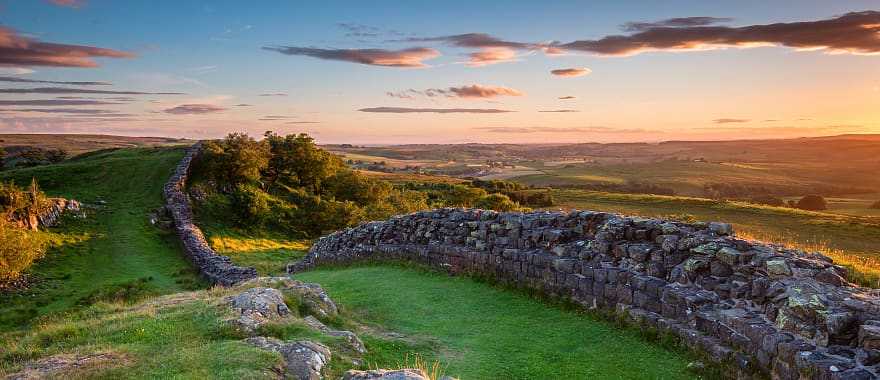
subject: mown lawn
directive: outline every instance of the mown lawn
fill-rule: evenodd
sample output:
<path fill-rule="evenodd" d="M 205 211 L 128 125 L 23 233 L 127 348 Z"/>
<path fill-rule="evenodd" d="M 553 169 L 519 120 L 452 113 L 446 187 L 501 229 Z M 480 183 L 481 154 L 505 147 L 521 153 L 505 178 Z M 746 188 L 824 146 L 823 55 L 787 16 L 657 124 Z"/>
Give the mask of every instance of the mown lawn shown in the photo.
<path fill-rule="evenodd" d="M 684 379 L 698 377 L 685 368 L 691 359 L 686 353 L 663 348 L 644 339 L 634 331 L 615 327 L 590 315 L 553 306 L 519 293 L 499 289 L 470 279 L 393 266 L 370 266 L 339 269 L 325 269 L 298 274 L 294 278 L 321 284 L 345 311 L 368 324 L 405 335 L 410 340 L 436 342 L 433 352 L 416 352 L 426 357 L 438 359 L 448 375 L 469 379 L 585 379 L 589 378 L 640 379 Z"/>
<path fill-rule="evenodd" d="M 87 209 L 87 219 L 66 218 L 61 226 L 39 233 L 51 243 L 46 257 L 36 263 L 28 274 L 36 281 L 28 291 L 0 295 L 0 331 L 27 327 L 36 317 L 87 305 L 99 299 L 129 299 L 155 294 L 165 294 L 203 286 L 179 249 L 179 243 L 173 233 L 159 229 L 149 223 L 148 215 L 163 204 L 162 187 L 183 155 L 183 148 L 140 148 L 91 153 L 85 157 L 54 165 L 0 172 L 0 180 L 12 180 L 20 184 L 28 184 L 33 177 L 48 195 L 75 199 L 94 206 Z"/>

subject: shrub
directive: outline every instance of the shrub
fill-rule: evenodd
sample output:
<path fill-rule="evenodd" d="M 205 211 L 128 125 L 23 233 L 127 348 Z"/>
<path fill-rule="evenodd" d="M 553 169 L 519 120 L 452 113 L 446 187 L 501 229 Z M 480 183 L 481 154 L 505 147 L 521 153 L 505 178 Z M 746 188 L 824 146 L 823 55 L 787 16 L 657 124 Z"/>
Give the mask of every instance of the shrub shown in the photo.
<path fill-rule="evenodd" d="M 778 197 L 767 195 L 763 195 L 765 196 L 760 196 L 752 197 L 750 200 L 751 203 L 761 204 L 781 207 L 786 205 L 786 202 L 782 199 Z"/>
<path fill-rule="evenodd" d="M 43 241 L 33 234 L 21 229 L 17 228 L 2 218 L 0 218 L 0 282 L 4 282 L 16 279 L 37 259 L 43 256 L 45 252 L 45 247 Z"/>
<path fill-rule="evenodd" d="M 497 211 L 512 211 L 520 209 L 520 206 L 516 203 L 510 200 L 510 198 L 505 195 L 498 193 L 493 193 L 481 198 L 476 202 L 475 207 L 485 209 L 489 209 Z"/>
<path fill-rule="evenodd" d="M 825 199 L 821 196 L 817 195 L 807 195 L 802 198 L 797 202 L 796 207 L 800 209 L 814 211 L 819 211 L 827 209 L 827 203 Z"/>
<path fill-rule="evenodd" d="M 880 200 L 879 200 L 875 202 L 868 208 L 875 209 L 880 209 Z"/>

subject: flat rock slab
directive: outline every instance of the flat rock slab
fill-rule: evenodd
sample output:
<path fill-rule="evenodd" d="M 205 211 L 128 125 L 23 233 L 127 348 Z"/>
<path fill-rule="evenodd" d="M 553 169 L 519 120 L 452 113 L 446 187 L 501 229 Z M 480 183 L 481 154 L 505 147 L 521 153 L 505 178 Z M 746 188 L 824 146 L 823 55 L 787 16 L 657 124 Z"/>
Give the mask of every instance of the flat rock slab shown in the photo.
<path fill-rule="evenodd" d="M 268 351 L 277 352 L 281 354 L 284 359 L 285 369 L 285 378 L 301 380 L 322 380 L 321 371 L 331 358 L 331 352 L 327 347 L 321 344 L 310 341 L 306 341 L 284 342 L 274 338 L 260 337 L 254 337 L 246 340 L 247 343 Z"/>

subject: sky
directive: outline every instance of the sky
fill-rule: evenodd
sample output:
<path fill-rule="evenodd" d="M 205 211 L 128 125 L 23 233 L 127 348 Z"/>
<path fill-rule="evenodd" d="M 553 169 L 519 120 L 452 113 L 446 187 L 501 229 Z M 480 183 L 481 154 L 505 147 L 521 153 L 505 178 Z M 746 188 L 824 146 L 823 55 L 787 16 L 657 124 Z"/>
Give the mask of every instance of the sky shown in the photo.
<path fill-rule="evenodd" d="M 676 140 L 716 140 L 816 136 L 852 133 L 880 133 L 880 2 L 874 1 L 512 1 L 278 1 L 0 0 L 0 133 L 82 133 L 199 138 L 217 138 L 231 132 L 309 133 L 321 143 L 381 144 L 438 143 L 650 142 Z"/>

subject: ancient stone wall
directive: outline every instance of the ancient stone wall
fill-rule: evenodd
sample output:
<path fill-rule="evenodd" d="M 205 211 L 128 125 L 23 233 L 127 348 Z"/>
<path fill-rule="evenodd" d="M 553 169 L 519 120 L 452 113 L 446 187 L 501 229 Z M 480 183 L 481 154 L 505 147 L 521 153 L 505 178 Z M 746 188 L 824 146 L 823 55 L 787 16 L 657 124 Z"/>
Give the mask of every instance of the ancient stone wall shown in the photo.
<path fill-rule="evenodd" d="M 175 229 L 183 244 L 184 252 L 198 270 L 200 274 L 214 284 L 228 286 L 257 277 L 255 268 L 235 266 L 227 256 L 218 255 L 209 245 L 200 229 L 193 222 L 193 216 L 189 198 L 186 192 L 186 181 L 188 177 L 191 162 L 198 153 L 200 148 L 200 144 L 196 144 L 188 149 L 185 156 L 176 168 L 174 173 L 164 188 L 164 194 L 166 202 L 165 208 L 172 217 Z"/>
<path fill-rule="evenodd" d="M 479 210 L 444 209 L 410 214 L 337 232 L 319 240 L 304 259 L 287 267 L 291 274 L 326 264 L 344 264 L 364 260 L 411 260 L 456 273 L 484 275 L 509 284 L 541 290 L 552 296 L 565 297 L 586 307 L 617 311 L 636 324 L 647 325 L 679 337 L 712 360 L 729 365 L 731 376 L 769 375 L 779 379 L 876 379 L 880 369 L 880 291 L 850 286 L 844 279 L 845 271 L 820 254 L 802 252 L 736 238 L 727 223 L 689 224 L 587 211 L 560 212 L 502 213 Z"/>

